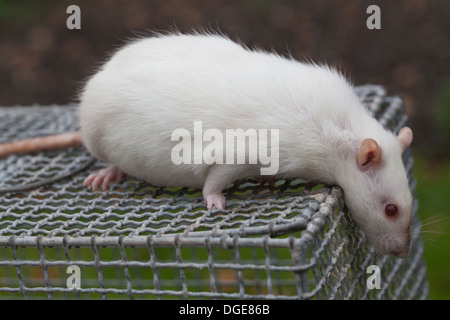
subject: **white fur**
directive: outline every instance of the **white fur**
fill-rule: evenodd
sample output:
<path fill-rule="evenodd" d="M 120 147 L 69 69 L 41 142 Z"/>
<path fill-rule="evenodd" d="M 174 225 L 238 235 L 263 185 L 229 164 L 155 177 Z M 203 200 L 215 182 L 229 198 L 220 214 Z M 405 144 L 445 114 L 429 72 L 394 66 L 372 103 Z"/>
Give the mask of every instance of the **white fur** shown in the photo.
<path fill-rule="evenodd" d="M 234 180 L 258 175 L 259 165 L 174 165 L 170 159 L 171 151 L 176 143 L 170 140 L 172 131 L 180 127 L 191 130 L 194 121 L 202 121 L 204 129 L 259 128 L 280 129 L 280 168 L 277 178 L 303 178 L 339 185 L 344 189 L 347 206 L 355 219 L 380 252 L 402 251 L 402 255 L 409 250 L 409 230 L 412 200 L 405 171 L 401 159 L 401 143 L 368 114 L 353 91 L 352 87 L 340 73 L 326 66 L 307 64 L 262 51 L 252 51 L 221 36 L 210 34 L 191 35 L 172 34 L 140 39 L 127 45 L 116 53 L 88 82 L 81 96 L 80 116 L 83 141 L 90 152 L 100 159 L 115 165 L 128 174 L 145 180 L 155 185 L 172 186 L 204 187 L 204 194 L 216 194 Z M 382 149 L 382 162 L 365 172 L 358 169 L 356 159 L 361 141 L 366 138 L 373 138 Z M 395 202 L 401 210 L 399 218 L 394 221 L 385 217 L 383 205 L 388 202 Z"/>

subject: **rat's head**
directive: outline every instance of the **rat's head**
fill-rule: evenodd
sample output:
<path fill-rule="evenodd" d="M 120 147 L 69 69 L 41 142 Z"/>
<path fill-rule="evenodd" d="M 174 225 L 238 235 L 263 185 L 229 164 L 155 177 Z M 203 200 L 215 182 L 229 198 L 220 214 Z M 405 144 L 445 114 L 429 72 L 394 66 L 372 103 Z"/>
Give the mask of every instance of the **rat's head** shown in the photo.
<path fill-rule="evenodd" d="M 355 155 L 351 155 L 349 163 L 346 172 L 348 176 L 342 186 L 344 190 L 346 203 L 352 216 L 359 226 L 367 235 L 377 252 L 405 258 L 409 253 L 410 247 L 410 228 L 412 216 L 412 197 L 401 155 L 410 144 L 412 140 L 412 131 L 406 127 L 401 129 L 397 137 L 390 135 L 379 141 L 368 138 L 363 140 Z"/>

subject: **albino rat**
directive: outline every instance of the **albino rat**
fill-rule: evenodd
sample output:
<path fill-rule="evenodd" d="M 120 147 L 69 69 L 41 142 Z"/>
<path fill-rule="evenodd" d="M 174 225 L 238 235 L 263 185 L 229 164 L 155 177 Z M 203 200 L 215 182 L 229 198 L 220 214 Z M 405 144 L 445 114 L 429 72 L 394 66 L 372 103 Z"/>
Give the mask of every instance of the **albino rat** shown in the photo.
<path fill-rule="evenodd" d="M 250 50 L 222 36 L 210 34 L 169 34 L 136 40 L 117 51 L 87 83 L 81 94 L 79 112 L 82 141 L 93 156 L 112 165 L 110 167 L 88 177 L 84 185 L 97 188 L 101 183 L 105 189 L 111 180 L 119 180 L 125 173 L 159 186 L 178 186 L 203 188 L 203 197 L 208 208 L 225 208 L 225 200 L 222 190 L 232 182 L 249 177 L 259 176 L 268 163 L 208 163 L 204 160 L 180 163 L 173 160 L 174 150 L 184 137 L 172 135 L 181 128 L 192 133 L 200 122 L 204 136 L 201 152 L 214 139 L 205 135 L 219 129 L 225 135 L 226 129 L 261 129 L 278 129 L 279 141 L 258 136 L 271 150 L 272 159 L 278 163 L 278 170 L 270 178 L 301 178 L 341 186 L 344 191 L 346 204 L 356 222 L 367 235 L 378 252 L 403 257 L 408 255 L 410 247 L 410 228 L 412 212 L 412 197 L 401 155 L 412 141 L 412 131 L 405 126 L 397 136 L 386 130 L 371 116 L 355 94 L 352 87 L 340 73 L 329 67 L 303 63 L 271 53 Z M 185 136 L 194 147 L 192 157 L 199 160 L 195 150 L 196 137 Z M 225 152 L 215 148 L 214 156 L 225 159 Z M 244 150 L 247 159 L 255 155 L 252 151 L 237 148 L 237 152 Z"/>

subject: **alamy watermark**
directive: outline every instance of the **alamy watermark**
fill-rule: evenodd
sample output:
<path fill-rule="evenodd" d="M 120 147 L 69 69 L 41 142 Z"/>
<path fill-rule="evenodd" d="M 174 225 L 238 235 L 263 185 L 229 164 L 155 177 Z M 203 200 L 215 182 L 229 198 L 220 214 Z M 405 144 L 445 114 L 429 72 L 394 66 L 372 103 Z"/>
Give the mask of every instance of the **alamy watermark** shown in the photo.
<path fill-rule="evenodd" d="M 81 10 L 79 6 L 75 5 L 71 5 L 66 8 L 66 13 L 71 15 L 66 19 L 66 25 L 69 30 L 77 29 L 81 29 Z M 379 6 L 375 5 L 371 5 L 366 8 L 366 13 L 371 15 L 366 19 L 366 24 L 367 28 L 371 30 L 376 29 L 381 29 L 381 10 Z"/>
<path fill-rule="evenodd" d="M 366 23 L 367 28 L 371 30 L 376 29 L 381 29 L 381 10 L 379 6 L 375 5 L 371 5 L 367 7 L 366 12 L 366 13 L 371 15 L 367 18 Z"/>
<path fill-rule="evenodd" d="M 79 6 L 75 5 L 71 5 L 67 7 L 66 12 L 68 14 L 72 14 L 67 18 L 66 22 L 66 25 L 69 30 L 77 29 L 81 29 L 81 10 Z"/>
<path fill-rule="evenodd" d="M 279 129 L 226 129 L 223 131 L 219 129 L 209 128 L 203 132 L 203 125 L 202 121 L 194 121 L 193 128 L 193 136 L 189 130 L 182 128 L 175 129 L 171 136 L 171 141 L 178 141 L 171 152 L 171 159 L 173 163 L 177 165 L 184 164 L 261 164 L 260 175 L 274 175 L 278 172 L 279 166 Z M 204 142 L 208 143 L 204 146 Z"/>
<path fill-rule="evenodd" d="M 71 275 L 68 277 L 66 282 L 67 288 L 72 289 L 76 288 L 77 289 L 81 289 L 81 271 L 79 266 L 75 265 L 70 265 L 65 272 Z"/>
<path fill-rule="evenodd" d="M 66 13 L 71 15 L 66 19 L 66 25 L 69 30 L 81 29 L 81 8 L 77 5 L 71 5 L 66 8 Z M 366 13 L 371 15 L 367 18 L 366 23 L 367 28 L 371 30 L 376 29 L 381 29 L 381 8 L 377 5 L 369 5 L 366 10 Z"/>
<path fill-rule="evenodd" d="M 381 287 L 381 274 L 380 267 L 376 265 L 369 265 L 366 271 L 367 274 L 371 274 L 367 279 L 366 284 L 367 288 L 371 290 L 372 289 L 380 289 Z"/>

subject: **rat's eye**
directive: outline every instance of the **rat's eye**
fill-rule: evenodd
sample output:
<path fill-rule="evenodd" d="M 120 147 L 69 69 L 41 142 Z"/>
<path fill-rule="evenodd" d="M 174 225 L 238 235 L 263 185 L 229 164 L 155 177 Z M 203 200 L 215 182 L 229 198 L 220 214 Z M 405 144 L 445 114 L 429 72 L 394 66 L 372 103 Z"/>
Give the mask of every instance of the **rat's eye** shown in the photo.
<path fill-rule="evenodd" d="M 398 211 L 398 209 L 396 205 L 394 204 L 387 204 L 385 207 L 385 214 L 389 217 L 395 217 L 397 215 Z"/>

